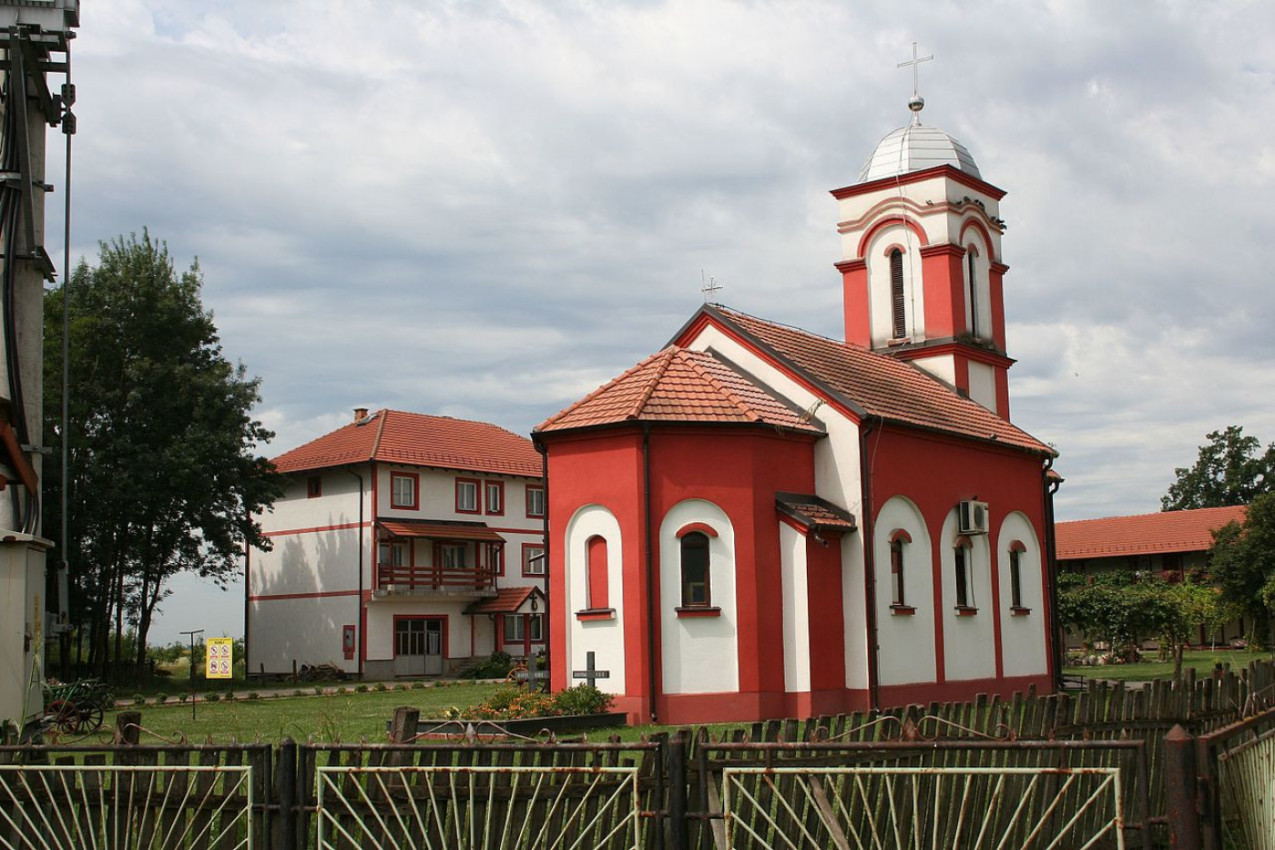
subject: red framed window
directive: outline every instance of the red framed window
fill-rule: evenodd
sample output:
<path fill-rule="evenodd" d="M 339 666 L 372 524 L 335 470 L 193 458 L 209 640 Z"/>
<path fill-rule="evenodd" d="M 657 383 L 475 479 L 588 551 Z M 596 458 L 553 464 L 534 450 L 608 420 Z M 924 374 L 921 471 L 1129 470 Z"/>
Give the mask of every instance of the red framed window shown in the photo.
<path fill-rule="evenodd" d="M 971 571 L 972 565 L 972 543 L 967 536 L 959 536 L 955 542 L 954 549 L 955 604 L 958 609 L 974 608 L 974 603 Z"/>
<path fill-rule="evenodd" d="M 588 608 L 594 610 L 609 609 L 608 598 L 608 563 L 607 542 L 603 537 L 595 535 L 587 540 L 586 547 L 588 578 Z"/>
<path fill-rule="evenodd" d="M 307 498 L 316 498 L 322 496 L 322 478 L 318 475 L 307 477 Z"/>
<path fill-rule="evenodd" d="M 489 515 L 504 515 L 504 481 L 487 480 L 483 483 L 485 512 Z"/>
<path fill-rule="evenodd" d="M 540 544 L 523 543 L 522 548 L 522 575 L 527 576 L 543 576 L 546 572 L 546 562 L 545 547 Z"/>
<path fill-rule="evenodd" d="M 479 513 L 481 509 L 481 482 L 475 479 L 468 479 L 459 478 L 456 480 L 455 497 L 456 513 Z"/>
<path fill-rule="evenodd" d="M 544 517 L 545 513 L 545 491 L 543 487 L 529 485 L 526 489 L 526 515 L 529 517 Z"/>
<path fill-rule="evenodd" d="M 1011 591 L 1011 608 L 1016 609 L 1024 608 L 1022 593 L 1021 566 L 1022 556 L 1026 549 L 1025 545 L 1021 541 L 1015 540 L 1009 546 L 1009 567 Z"/>
<path fill-rule="evenodd" d="M 904 547 L 904 540 L 897 536 L 890 544 L 890 558 L 892 597 L 892 605 L 899 606 L 906 606 L 905 594 Z"/>
<path fill-rule="evenodd" d="M 419 475 L 414 473 L 405 473 L 395 472 L 390 475 L 391 507 L 395 509 L 407 509 L 416 510 L 419 504 Z"/>
<path fill-rule="evenodd" d="M 708 535 L 699 531 L 691 531 L 680 538 L 681 570 L 681 607 L 711 607 L 710 582 L 710 552 Z"/>

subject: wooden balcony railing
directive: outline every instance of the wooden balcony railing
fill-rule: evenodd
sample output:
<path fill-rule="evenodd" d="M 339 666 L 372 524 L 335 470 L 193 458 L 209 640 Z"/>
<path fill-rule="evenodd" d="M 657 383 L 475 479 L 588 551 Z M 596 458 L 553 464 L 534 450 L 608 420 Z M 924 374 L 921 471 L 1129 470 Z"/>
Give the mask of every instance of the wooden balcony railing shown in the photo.
<path fill-rule="evenodd" d="M 392 585 L 395 592 L 409 592 L 434 591 L 455 593 L 459 592 L 495 590 L 495 572 L 487 568 L 451 568 L 427 566 L 402 566 L 380 565 L 378 569 L 378 589 L 389 590 Z"/>

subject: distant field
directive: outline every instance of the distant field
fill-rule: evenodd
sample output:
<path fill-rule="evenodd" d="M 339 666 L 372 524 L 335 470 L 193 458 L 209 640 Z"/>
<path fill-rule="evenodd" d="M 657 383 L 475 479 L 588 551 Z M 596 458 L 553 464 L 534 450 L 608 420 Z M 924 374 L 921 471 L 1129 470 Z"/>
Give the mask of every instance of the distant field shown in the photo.
<path fill-rule="evenodd" d="M 1069 666 L 1064 669 L 1067 673 L 1089 678 L 1123 681 L 1143 681 L 1172 678 L 1174 665 L 1172 661 L 1147 660 L 1140 663 L 1096 666 Z M 1253 660 L 1269 660 L 1273 657 L 1271 652 L 1262 652 L 1247 650 L 1191 650 L 1184 653 L 1184 668 L 1193 667 L 1199 676 L 1212 674 L 1216 663 L 1228 664 L 1234 670 L 1244 669 Z"/>

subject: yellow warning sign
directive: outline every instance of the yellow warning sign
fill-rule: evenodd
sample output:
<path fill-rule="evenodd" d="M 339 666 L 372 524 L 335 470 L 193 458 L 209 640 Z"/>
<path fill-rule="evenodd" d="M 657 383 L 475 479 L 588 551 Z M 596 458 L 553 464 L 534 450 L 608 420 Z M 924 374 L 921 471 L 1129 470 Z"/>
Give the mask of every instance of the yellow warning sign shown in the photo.
<path fill-rule="evenodd" d="M 205 675 L 207 679 L 232 679 L 233 659 L 233 638 L 209 638 L 206 642 L 206 671 Z"/>

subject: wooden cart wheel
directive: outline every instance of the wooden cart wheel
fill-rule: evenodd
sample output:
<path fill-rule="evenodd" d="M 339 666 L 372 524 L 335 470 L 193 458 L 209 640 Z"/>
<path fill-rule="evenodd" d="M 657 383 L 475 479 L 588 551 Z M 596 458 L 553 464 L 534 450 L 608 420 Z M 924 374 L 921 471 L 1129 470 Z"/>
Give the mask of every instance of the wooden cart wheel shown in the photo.
<path fill-rule="evenodd" d="M 76 731 L 81 734 L 88 734 L 96 731 L 102 726 L 104 718 L 104 714 L 103 710 L 100 706 L 94 705 L 80 709 Z"/>
<path fill-rule="evenodd" d="M 46 715 L 50 720 L 53 727 L 64 734 L 74 734 L 78 729 L 80 722 L 80 711 L 73 700 L 55 700 L 49 704 L 46 710 Z"/>

